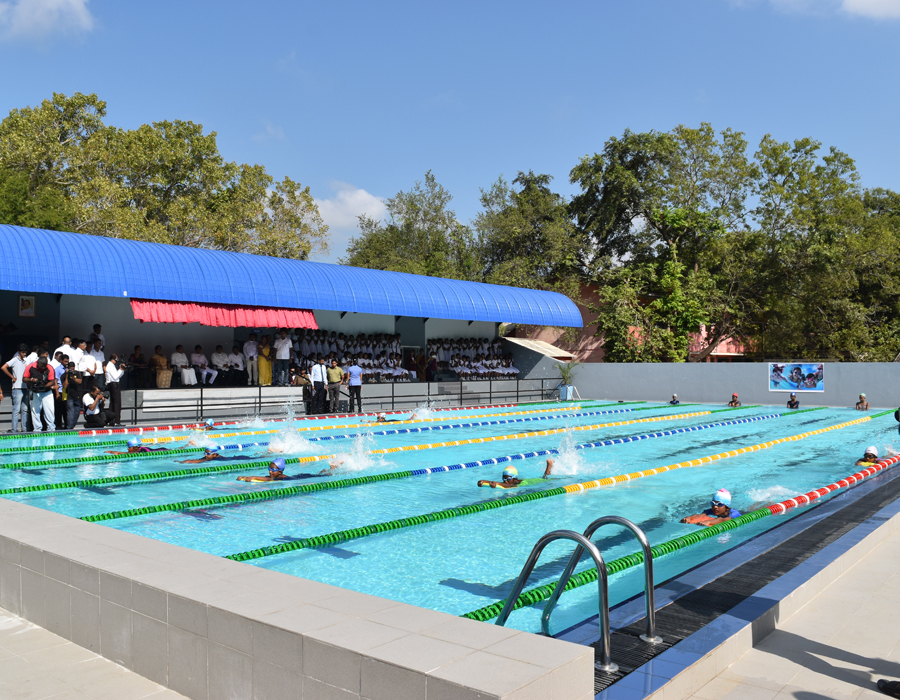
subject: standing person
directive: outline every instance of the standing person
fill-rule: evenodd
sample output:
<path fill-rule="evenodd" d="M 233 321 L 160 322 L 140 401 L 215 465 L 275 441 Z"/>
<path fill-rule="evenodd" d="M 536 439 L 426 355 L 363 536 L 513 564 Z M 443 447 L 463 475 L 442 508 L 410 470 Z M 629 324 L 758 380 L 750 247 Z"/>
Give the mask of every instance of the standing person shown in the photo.
<path fill-rule="evenodd" d="M 66 409 L 64 397 L 64 390 L 63 381 L 68 361 L 68 359 L 63 353 L 56 353 L 56 356 L 49 362 L 53 368 L 57 383 L 54 402 L 55 426 L 56 430 L 66 430 Z"/>
<path fill-rule="evenodd" d="M 55 429 L 55 411 L 54 398 L 57 384 L 55 374 L 48 360 L 47 351 L 42 351 L 37 360 L 26 368 L 24 382 L 28 385 L 31 392 L 31 409 L 33 430 L 45 432 Z M 46 429 L 41 427 L 41 417 L 42 411 L 47 425 Z"/>
<path fill-rule="evenodd" d="M 77 370 L 76 363 L 70 360 L 67 369 L 64 379 L 64 386 L 66 394 L 66 405 L 67 415 L 66 424 L 68 430 L 74 430 L 76 426 L 83 407 L 82 399 L 85 392 L 83 380 L 81 375 Z"/>
<path fill-rule="evenodd" d="M 8 432 L 25 432 L 27 428 L 29 406 L 27 390 L 23 383 L 23 379 L 26 366 L 25 359 L 28 354 L 28 345 L 20 344 L 16 355 L 7 362 L 0 368 L 12 381 L 12 400 L 13 406 L 11 427 Z"/>
<path fill-rule="evenodd" d="M 103 341 L 98 338 L 93 342 L 93 345 L 88 354 L 93 358 L 95 365 L 94 383 L 103 390 L 105 386 L 105 376 L 104 367 L 106 363 L 105 358 L 105 354 L 102 349 Z"/>
<path fill-rule="evenodd" d="M 338 365 L 337 359 L 332 359 L 331 366 L 326 369 L 328 384 L 328 395 L 331 413 L 337 413 L 339 408 L 340 392 L 340 388 L 343 383 L 343 378 L 344 372 Z"/>
<path fill-rule="evenodd" d="M 796 393 L 792 392 L 791 391 L 789 399 L 787 403 L 787 408 L 792 409 L 799 409 L 799 402 L 796 397 Z"/>
<path fill-rule="evenodd" d="M 258 350 L 258 382 L 260 386 L 272 386 L 272 381 L 273 350 L 270 344 L 270 339 L 268 335 L 263 335 Z"/>
<path fill-rule="evenodd" d="M 861 393 L 859 396 L 859 400 L 856 404 L 856 410 L 860 410 L 864 411 L 869 410 L 869 404 L 866 397 L 866 393 Z"/>
<path fill-rule="evenodd" d="M 280 337 L 276 339 L 274 345 L 275 349 L 276 369 L 276 385 L 281 386 L 288 386 L 288 373 L 291 359 L 294 353 L 292 341 L 288 338 L 286 329 L 282 329 L 278 332 Z"/>
<path fill-rule="evenodd" d="M 86 340 L 79 340 L 77 344 L 76 353 L 79 358 L 75 360 L 78 369 L 82 374 L 86 390 L 93 386 L 96 373 L 96 360 L 89 354 Z"/>
<path fill-rule="evenodd" d="M 317 363 L 311 368 L 311 379 L 314 388 L 313 405 L 313 412 L 317 414 L 325 413 L 325 404 L 327 375 L 323 357 L 319 356 Z"/>
<path fill-rule="evenodd" d="M 100 349 L 105 349 L 105 337 L 102 332 L 102 328 L 101 324 L 94 324 L 93 329 L 93 336 L 94 336 L 101 341 Z"/>
<path fill-rule="evenodd" d="M 243 355 L 245 359 L 246 368 L 248 376 L 247 379 L 247 386 L 258 385 L 258 350 L 257 333 L 250 333 L 249 338 L 243 345 Z"/>
<path fill-rule="evenodd" d="M 62 344 L 53 352 L 55 358 L 56 353 L 60 352 L 68 356 L 71 361 L 76 361 L 74 352 L 75 348 L 72 344 L 72 338 L 69 336 L 64 336 L 62 340 Z"/>
<path fill-rule="evenodd" d="M 121 420 L 121 407 L 122 409 L 120 380 L 124 374 L 124 369 L 121 367 L 116 354 L 112 354 L 105 368 L 105 377 L 106 387 L 110 395 L 110 406 L 113 416 L 111 420 L 111 425 L 122 425 Z"/>
<path fill-rule="evenodd" d="M 101 391 L 96 387 L 92 387 L 89 394 L 83 396 L 83 401 L 86 428 L 102 428 L 113 421 L 113 412 L 104 408 L 105 400 Z"/>
<path fill-rule="evenodd" d="M 349 396 L 349 412 L 353 413 L 354 407 L 354 400 L 355 400 L 358 412 L 362 412 L 361 399 L 362 370 L 357 361 L 357 358 L 354 356 L 344 376 L 344 383 L 348 386 Z"/>

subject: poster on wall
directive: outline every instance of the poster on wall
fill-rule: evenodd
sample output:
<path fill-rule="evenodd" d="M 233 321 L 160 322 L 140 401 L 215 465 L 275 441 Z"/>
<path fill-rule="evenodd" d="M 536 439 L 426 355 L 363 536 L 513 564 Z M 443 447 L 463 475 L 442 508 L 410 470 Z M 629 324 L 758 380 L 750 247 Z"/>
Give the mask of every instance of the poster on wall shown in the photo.
<path fill-rule="evenodd" d="M 769 363 L 769 391 L 796 392 L 824 392 L 824 363 Z"/>
<path fill-rule="evenodd" d="M 35 317 L 35 296 L 30 296 L 20 295 L 18 298 L 18 317 Z"/>

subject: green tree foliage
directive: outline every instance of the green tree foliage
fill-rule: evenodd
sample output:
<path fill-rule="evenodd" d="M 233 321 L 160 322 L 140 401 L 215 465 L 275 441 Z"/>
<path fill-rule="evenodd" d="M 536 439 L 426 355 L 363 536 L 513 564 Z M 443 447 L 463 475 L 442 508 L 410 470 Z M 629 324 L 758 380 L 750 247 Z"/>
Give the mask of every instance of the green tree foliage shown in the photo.
<path fill-rule="evenodd" d="M 382 222 L 363 215 L 359 218 L 360 235 L 351 239 L 341 264 L 448 278 L 475 280 L 479 275 L 479 260 L 472 229 L 459 222 L 454 211 L 449 208 L 452 198 L 449 192 L 439 184 L 430 170 L 423 182 L 417 182 L 409 192 L 401 192 L 386 201 L 388 219 Z"/>
<path fill-rule="evenodd" d="M 202 126 L 188 121 L 162 121 L 127 131 L 103 124 L 107 105 L 95 95 L 74 94 L 71 98 L 58 93 L 37 107 L 13 110 L 0 126 L 0 222 L 116 237 L 301 259 L 327 250 L 328 232 L 309 190 L 287 177 L 276 183 L 262 166 L 226 162 L 218 150 L 215 131 L 204 135 Z"/>

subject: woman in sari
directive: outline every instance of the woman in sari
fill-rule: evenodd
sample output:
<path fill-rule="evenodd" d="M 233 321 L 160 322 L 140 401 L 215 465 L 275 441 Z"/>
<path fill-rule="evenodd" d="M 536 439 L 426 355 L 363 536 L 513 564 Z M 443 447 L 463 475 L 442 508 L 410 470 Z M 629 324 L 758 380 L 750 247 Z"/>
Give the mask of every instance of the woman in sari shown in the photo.
<path fill-rule="evenodd" d="M 261 341 L 258 351 L 259 355 L 258 362 L 259 386 L 271 386 L 272 380 L 273 353 L 269 335 L 263 335 Z"/>
<path fill-rule="evenodd" d="M 151 371 L 155 374 L 155 381 L 157 388 L 170 388 L 171 384 L 172 370 L 169 364 L 169 360 L 162 352 L 162 347 L 157 345 L 153 356 L 151 356 L 149 363 Z"/>

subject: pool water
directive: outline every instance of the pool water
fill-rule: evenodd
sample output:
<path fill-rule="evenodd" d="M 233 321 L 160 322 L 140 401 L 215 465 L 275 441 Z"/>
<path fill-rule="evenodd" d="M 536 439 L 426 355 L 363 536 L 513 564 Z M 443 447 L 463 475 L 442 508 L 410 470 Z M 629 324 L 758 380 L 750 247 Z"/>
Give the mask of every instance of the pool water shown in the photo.
<path fill-rule="evenodd" d="M 590 416 L 570 414 L 614 410 L 618 407 L 570 409 L 561 416 L 548 411 L 560 405 L 430 413 L 440 422 L 346 428 L 360 420 L 321 421 L 329 430 L 295 432 L 313 421 L 253 422 L 221 430 L 228 434 L 277 429 L 274 435 L 243 435 L 213 440 L 221 444 L 269 441 L 270 445 L 226 452 L 268 461 L 272 445 L 286 458 L 336 454 L 344 461 L 336 475 L 289 482 L 250 484 L 236 481 L 236 475 L 265 471 L 234 464 L 236 471 L 146 482 L 10 494 L 3 497 L 77 517 L 120 510 L 363 476 L 478 461 L 540 450 L 558 449 L 552 477 L 537 485 L 507 491 L 475 487 L 478 479 L 499 479 L 505 464 L 480 466 L 256 502 L 152 514 L 104 521 L 107 526 L 222 556 L 347 529 L 690 460 L 846 422 L 862 417 L 857 411 L 831 408 L 793 415 L 771 406 L 582 430 L 575 427 L 720 410 L 722 406 L 627 405 L 617 409 L 644 409 Z M 613 486 L 537 500 L 342 542 L 336 546 L 299 550 L 252 560 L 255 565 L 458 615 L 506 598 L 534 542 L 554 528 L 580 531 L 602 515 L 621 515 L 639 524 L 654 545 L 695 530 L 680 518 L 705 509 L 714 491 L 727 487 L 734 496 L 733 507 L 746 511 L 818 488 L 858 470 L 852 466 L 867 445 L 876 444 L 884 455 L 896 441 L 894 422 L 885 417 L 762 450 Z M 0 455 L 0 464 L 81 456 L 78 465 L 48 465 L 27 469 L 0 469 L 0 489 L 186 468 L 177 462 L 197 454 L 90 463 L 103 450 L 90 445 L 111 437 L 81 438 L 68 437 L 3 440 L 3 447 L 18 445 L 42 451 Z M 803 511 L 798 508 L 788 516 L 767 517 L 655 561 L 658 582 L 693 567 Z M 596 614 L 596 586 L 586 586 L 564 593 L 552 620 L 556 631 Z M 526 588 L 556 580 L 573 548 L 569 542 L 548 545 Z M 639 549 L 628 532 L 607 525 L 594 537 L 607 562 Z M 635 568 L 610 577 L 610 597 L 613 605 L 642 591 L 642 570 Z M 711 424 L 716 427 L 589 449 L 576 449 L 579 444 Z M 539 417 L 543 420 L 388 435 L 374 433 L 415 427 Z M 531 631 L 539 630 L 540 605 L 514 612 L 507 625 Z M 546 456 L 512 461 L 523 479 L 542 475 Z M 560 431 L 549 434 L 424 449 L 420 446 L 451 441 L 493 438 L 539 431 Z M 326 463 L 288 465 L 287 473 L 317 473 Z M 786 415 L 734 425 L 714 424 L 779 413 Z M 356 433 L 356 438 L 311 442 L 307 438 Z M 83 445 L 83 450 L 52 451 L 58 444 Z M 411 446 L 421 449 L 376 454 L 371 451 Z M 170 446 L 182 446 L 192 433 L 162 433 L 184 439 Z M 518 410 L 539 411 L 528 415 L 504 415 Z M 203 444 L 208 436 L 194 433 L 195 442 Z"/>

